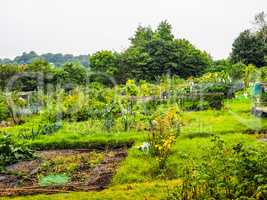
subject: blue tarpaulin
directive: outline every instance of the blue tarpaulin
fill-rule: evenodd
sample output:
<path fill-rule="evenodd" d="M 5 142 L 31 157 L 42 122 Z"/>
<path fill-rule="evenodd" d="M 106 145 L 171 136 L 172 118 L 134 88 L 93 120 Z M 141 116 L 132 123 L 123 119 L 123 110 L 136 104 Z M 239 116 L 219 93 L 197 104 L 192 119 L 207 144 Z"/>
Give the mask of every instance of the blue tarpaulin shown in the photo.
<path fill-rule="evenodd" d="M 256 96 L 261 95 L 262 89 L 262 87 L 260 83 L 256 83 L 254 87 L 253 88 L 253 96 Z"/>

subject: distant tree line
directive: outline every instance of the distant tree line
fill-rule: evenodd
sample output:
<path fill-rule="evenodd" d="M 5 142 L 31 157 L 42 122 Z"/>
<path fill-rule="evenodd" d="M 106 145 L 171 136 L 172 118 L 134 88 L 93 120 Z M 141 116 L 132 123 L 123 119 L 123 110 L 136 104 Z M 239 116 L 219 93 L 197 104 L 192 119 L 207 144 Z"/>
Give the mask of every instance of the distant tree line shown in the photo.
<path fill-rule="evenodd" d="M 56 67 L 48 63 L 47 61 L 39 59 L 40 60 L 35 60 L 31 63 L 26 65 L 10 64 L 0 64 L 0 90 L 17 91 L 33 91 L 38 89 L 41 87 L 46 90 L 49 89 L 50 84 L 52 91 L 56 86 L 61 87 L 67 89 L 71 89 L 78 85 L 86 85 L 89 77 L 89 73 L 88 68 L 85 67 L 78 62 L 73 62 L 67 63 L 60 67 Z"/>
<path fill-rule="evenodd" d="M 58 54 L 48 53 L 40 55 L 33 51 L 32 51 L 28 53 L 25 52 L 20 56 L 15 57 L 13 60 L 7 58 L 5 59 L 0 59 L 0 64 L 29 64 L 33 62 L 34 60 L 38 60 L 42 59 L 53 65 L 57 66 L 61 66 L 66 63 L 68 62 L 72 62 L 74 61 L 79 62 L 84 66 L 89 67 L 89 59 L 88 55 L 83 55 L 75 56 L 71 54 L 66 54 L 56 53 Z"/>

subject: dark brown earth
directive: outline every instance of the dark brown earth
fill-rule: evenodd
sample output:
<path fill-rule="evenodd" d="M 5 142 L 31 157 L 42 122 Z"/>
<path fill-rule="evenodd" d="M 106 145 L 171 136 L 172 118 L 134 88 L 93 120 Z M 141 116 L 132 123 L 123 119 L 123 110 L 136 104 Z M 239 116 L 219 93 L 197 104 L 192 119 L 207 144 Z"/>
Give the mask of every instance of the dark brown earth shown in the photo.
<path fill-rule="evenodd" d="M 92 151 L 90 150 L 84 150 L 63 150 L 43 151 L 38 153 L 38 159 L 31 161 L 26 161 L 17 163 L 6 168 L 7 173 L 3 174 L 0 174 L 0 196 L 22 195 L 37 194 L 41 193 L 50 194 L 60 192 L 83 191 L 100 190 L 106 188 L 110 182 L 113 175 L 117 168 L 119 163 L 127 156 L 127 149 L 121 149 L 111 150 L 106 152 L 102 152 L 104 156 L 103 160 L 95 166 L 89 166 L 82 164 L 72 173 L 71 177 L 71 181 L 65 185 L 61 186 L 55 186 L 43 187 L 39 186 L 38 181 L 38 175 L 40 172 L 42 163 L 53 158 L 57 156 L 63 156 L 67 158 L 69 156 L 77 155 L 81 156 Z"/>

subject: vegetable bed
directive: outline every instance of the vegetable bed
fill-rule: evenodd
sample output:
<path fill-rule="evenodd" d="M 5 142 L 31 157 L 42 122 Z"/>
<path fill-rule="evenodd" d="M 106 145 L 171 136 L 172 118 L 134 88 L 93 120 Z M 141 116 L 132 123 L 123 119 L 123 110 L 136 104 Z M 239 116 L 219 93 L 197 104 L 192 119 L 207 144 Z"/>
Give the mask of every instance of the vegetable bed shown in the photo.
<path fill-rule="evenodd" d="M 117 149 L 106 151 L 97 151 L 85 149 L 79 150 L 61 150 L 39 151 L 35 160 L 24 161 L 8 166 L 4 172 L 0 174 L 0 196 L 23 195 L 43 193 L 48 194 L 62 192 L 100 190 L 106 188 L 110 182 L 111 178 L 115 171 L 118 165 L 127 155 L 126 149 Z"/>

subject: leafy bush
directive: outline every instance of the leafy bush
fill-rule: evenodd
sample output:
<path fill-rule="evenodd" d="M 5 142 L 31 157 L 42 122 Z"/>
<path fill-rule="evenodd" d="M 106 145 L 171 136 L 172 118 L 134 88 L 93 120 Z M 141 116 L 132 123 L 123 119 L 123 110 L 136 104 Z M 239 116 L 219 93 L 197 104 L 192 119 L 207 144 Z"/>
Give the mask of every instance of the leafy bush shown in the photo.
<path fill-rule="evenodd" d="M 138 92 L 138 87 L 136 85 L 134 80 L 128 80 L 126 83 L 125 87 L 125 91 L 126 95 L 133 96 L 137 96 Z"/>
<path fill-rule="evenodd" d="M 7 165 L 9 165 L 18 162 L 18 161 L 27 160 L 34 158 L 34 152 L 26 147 L 22 145 L 16 144 L 10 135 L 2 135 L 0 138 L 0 153 L 1 151 L 0 158 L 0 167 L 4 167 Z"/>
<path fill-rule="evenodd" d="M 205 110 L 210 108 L 213 109 L 219 110 L 223 107 L 223 103 L 224 99 L 228 98 L 229 99 L 233 98 L 236 91 L 241 89 L 229 83 L 206 83 L 204 84 L 193 84 L 192 86 L 183 88 L 176 91 L 176 95 L 178 99 L 178 101 L 181 107 L 185 110 Z"/>
<path fill-rule="evenodd" d="M 190 111 L 195 111 L 206 110 L 210 108 L 210 106 L 208 102 L 203 99 L 199 96 L 190 96 L 183 98 L 180 102 L 180 104 L 183 110 Z"/>
<path fill-rule="evenodd" d="M 205 99 L 207 101 L 210 108 L 218 110 L 222 109 L 223 105 L 224 105 L 223 103 L 224 97 L 221 95 L 209 95 L 211 96 L 206 96 Z"/>
<path fill-rule="evenodd" d="M 267 80 L 267 67 L 265 66 L 266 67 L 261 67 L 259 71 L 260 71 L 260 80 L 264 82 L 266 82 Z"/>
<path fill-rule="evenodd" d="M 267 92 L 262 92 L 262 94 L 260 96 L 259 100 L 262 106 L 267 106 Z"/>
<path fill-rule="evenodd" d="M 207 149 L 203 149 L 203 154 L 201 158 L 202 162 L 196 163 L 190 156 L 186 157 L 182 175 L 183 183 L 176 188 L 173 192 L 169 194 L 168 200 L 181 199 L 187 200 L 196 199 L 254 199 L 256 200 L 265 199 L 267 195 L 267 151 L 266 146 L 261 146 L 258 148 L 246 147 L 240 143 L 229 147 L 219 138 L 215 138 L 212 140 L 213 144 Z"/>

